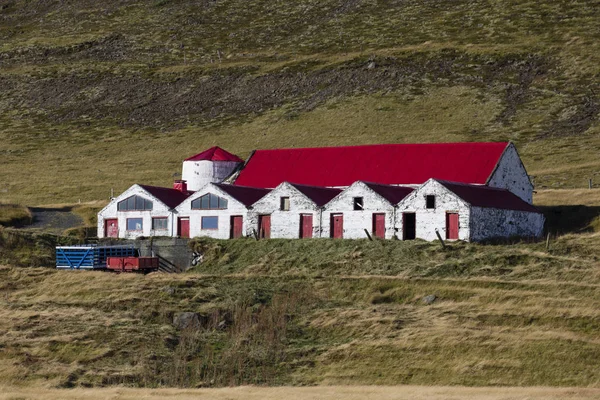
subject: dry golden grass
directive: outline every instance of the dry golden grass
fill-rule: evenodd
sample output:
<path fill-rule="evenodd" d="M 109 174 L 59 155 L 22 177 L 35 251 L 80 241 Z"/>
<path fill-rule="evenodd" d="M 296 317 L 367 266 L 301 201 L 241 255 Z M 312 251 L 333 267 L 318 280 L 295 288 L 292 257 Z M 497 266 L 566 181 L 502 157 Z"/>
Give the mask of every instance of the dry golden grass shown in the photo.
<path fill-rule="evenodd" d="M 600 389 L 528 387 L 524 388 L 502 387 L 469 388 L 465 387 L 411 386 L 337 386 L 311 387 L 278 387 L 268 388 L 252 386 L 217 389 L 133 389 L 126 388 L 58 390 L 54 389 L 0 387 L 0 400 L 33 399 L 56 400 L 136 400 L 140 399 L 149 400 L 175 399 L 182 400 L 194 399 L 213 400 L 275 400 L 285 399 L 308 400 L 473 400 L 588 400 L 600 398 Z"/>

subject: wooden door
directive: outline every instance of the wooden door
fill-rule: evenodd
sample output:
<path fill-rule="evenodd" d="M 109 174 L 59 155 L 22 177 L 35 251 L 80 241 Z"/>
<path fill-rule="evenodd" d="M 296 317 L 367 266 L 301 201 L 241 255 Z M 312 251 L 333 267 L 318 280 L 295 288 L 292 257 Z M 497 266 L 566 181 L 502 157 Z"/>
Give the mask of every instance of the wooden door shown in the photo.
<path fill-rule="evenodd" d="M 189 238 L 190 236 L 190 227 L 189 218 L 178 218 L 178 236 L 182 238 Z"/>
<path fill-rule="evenodd" d="M 230 233 L 230 238 L 234 239 L 235 238 L 241 238 L 243 234 L 243 217 L 241 216 L 231 216 L 231 220 L 230 225 L 231 226 Z"/>
<path fill-rule="evenodd" d="M 313 215 L 311 214 L 301 214 L 300 217 L 300 238 L 312 238 L 313 236 Z"/>
<path fill-rule="evenodd" d="M 412 240 L 416 238 L 416 213 L 403 213 L 403 240 Z"/>
<path fill-rule="evenodd" d="M 259 218 L 259 238 L 264 239 L 268 239 L 270 238 L 271 228 L 271 216 L 269 215 L 260 215 Z"/>
<path fill-rule="evenodd" d="M 119 234 L 118 225 L 118 220 L 116 219 L 106 219 L 105 222 L 105 237 L 112 238 L 118 238 L 118 232 Z"/>
<path fill-rule="evenodd" d="M 446 213 L 446 239 L 453 240 L 457 240 L 459 237 L 459 213 Z"/>
<path fill-rule="evenodd" d="M 373 215 L 373 227 L 372 232 L 375 237 L 383 239 L 385 238 L 385 214 L 383 213 L 376 213 L 374 214 Z"/>
<path fill-rule="evenodd" d="M 343 214 L 331 214 L 330 232 L 330 236 L 333 238 L 343 238 Z"/>

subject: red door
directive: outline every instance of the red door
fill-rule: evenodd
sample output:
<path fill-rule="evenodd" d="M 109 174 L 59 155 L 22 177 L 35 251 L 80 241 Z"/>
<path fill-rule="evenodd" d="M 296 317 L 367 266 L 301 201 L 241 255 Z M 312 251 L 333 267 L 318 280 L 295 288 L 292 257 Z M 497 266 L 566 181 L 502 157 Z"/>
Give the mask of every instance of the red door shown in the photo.
<path fill-rule="evenodd" d="M 231 216 L 231 224 L 230 222 L 231 227 L 230 238 L 240 238 L 242 237 L 243 227 L 243 217 L 241 216 Z"/>
<path fill-rule="evenodd" d="M 118 238 L 118 220 L 116 219 L 106 219 L 105 222 L 105 237 L 112 238 Z"/>
<path fill-rule="evenodd" d="M 270 237 L 271 223 L 271 216 L 269 215 L 260 215 L 259 218 L 259 238 L 264 239 L 269 239 Z"/>
<path fill-rule="evenodd" d="M 301 214 L 300 217 L 300 238 L 312 238 L 313 236 L 313 215 L 311 214 Z"/>
<path fill-rule="evenodd" d="M 373 229 L 372 231 L 374 236 L 378 238 L 385 238 L 385 214 L 381 213 L 376 213 L 378 214 L 373 214 Z"/>
<path fill-rule="evenodd" d="M 455 240 L 459 238 L 459 213 L 446 213 L 446 239 Z"/>
<path fill-rule="evenodd" d="M 178 221 L 178 236 L 182 238 L 189 238 L 190 236 L 190 227 L 189 218 L 179 218 Z"/>
<path fill-rule="evenodd" d="M 333 238 L 343 238 L 343 214 L 333 214 L 331 215 L 331 219 L 330 236 Z"/>

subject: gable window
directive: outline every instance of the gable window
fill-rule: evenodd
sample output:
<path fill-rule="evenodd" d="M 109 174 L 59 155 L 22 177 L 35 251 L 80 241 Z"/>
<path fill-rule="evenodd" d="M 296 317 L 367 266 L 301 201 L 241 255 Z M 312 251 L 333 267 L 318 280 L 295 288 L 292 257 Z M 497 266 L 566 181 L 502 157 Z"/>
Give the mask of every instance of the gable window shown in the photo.
<path fill-rule="evenodd" d="M 436 201 L 435 195 L 427 195 L 426 198 L 426 208 L 429 209 L 435 209 L 435 205 Z"/>
<path fill-rule="evenodd" d="M 228 208 L 228 201 L 225 199 L 211 193 L 208 193 L 196 199 L 191 202 L 191 209 L 203 210 L 226 209 Z"/>
<path fill-rule="evenodd" d="M 168 218 L 164 217 L 154 217 L 156 218 L 152 218 L 152 230 L 167 230 L 168 228 Z"/>
<path fill-rule="evenodd" d="M 142 231 L 143 229 L 143 222 L 142 218 L 128 218 L 126 221 L 126 227 L 127 231 Z"/>
<path fill-rule="evenodd" d="M 208 216 L 204 217 L 201 217 L 201 229 L 204 230 L 217 230 L 218 228 L 218 217 L 216 216 Z"/>
<path fill-rule="evenodd" d="M 117 208 L 118 211 L 144 211 L 153 209 L 153 205 L 152 201 L 146 199 L 140 196 L 135 195 L 119 202 L 118 201 Z"/>
<path fill-rule="evenodd" d="M 356 210 L 364 210 L 364 208 L 363 197 L 354 197 L 353 200 L 353 209 Z"/>
<path fill-rule="evenodd" d="M 289 197 L 281 197 L 280 200 L 280 210 L 283 211 L 289 211 L 290 209 L 290 201 Z"/>

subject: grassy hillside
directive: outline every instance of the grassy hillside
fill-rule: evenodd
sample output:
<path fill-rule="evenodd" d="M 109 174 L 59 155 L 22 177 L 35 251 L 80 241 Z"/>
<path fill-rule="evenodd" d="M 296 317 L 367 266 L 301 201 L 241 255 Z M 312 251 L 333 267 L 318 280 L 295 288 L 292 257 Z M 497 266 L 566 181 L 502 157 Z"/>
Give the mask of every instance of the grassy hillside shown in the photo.
<path fill-rule="evenodd" d="M 583 187 L 600 169 L 595 150 L 600 146 L 598 85 L 599 59 L 598 1 L 473 1 L 311 0 L 289 1 L 244 0 L 78 1 L 42 1 L 8 0 L 0 6 L 0 190 L 3 200 L 30 205 L 106 199 L 113 187 L 117 193 L 135 182 L 169 185 L 183 158 L 216 143 L 245 157 L 254 148 L 375 143 L 474 140 L 514 140 L 538 188 Z"/>
<path fill-rule="evenodd" d="M 206 254 L 205 262 L 186 275 L 142 275 L 9 267 L 1 268 L 0 347 L 0 385 L 45 385 L 61 387 L 110 385 L 208 387 L 245 384 L 278 385 L 337 384 L 506 385 L 529 386 L 599 386 L 600 274 L 597 262 L 598 234 L 566 235 L 552 241 L 548 252 L 543 244 L 518 243 L 508 246 L 454 243 L 445 252 L 438 243 L 385 241 L 255 241 L 250 239 L 227 241 L 200 240 L 195 245 Z M 181 312 L 197 312 L 190 325 L 176 323 Z M 430 305 L 425 298 L 434 295 Z"/>

